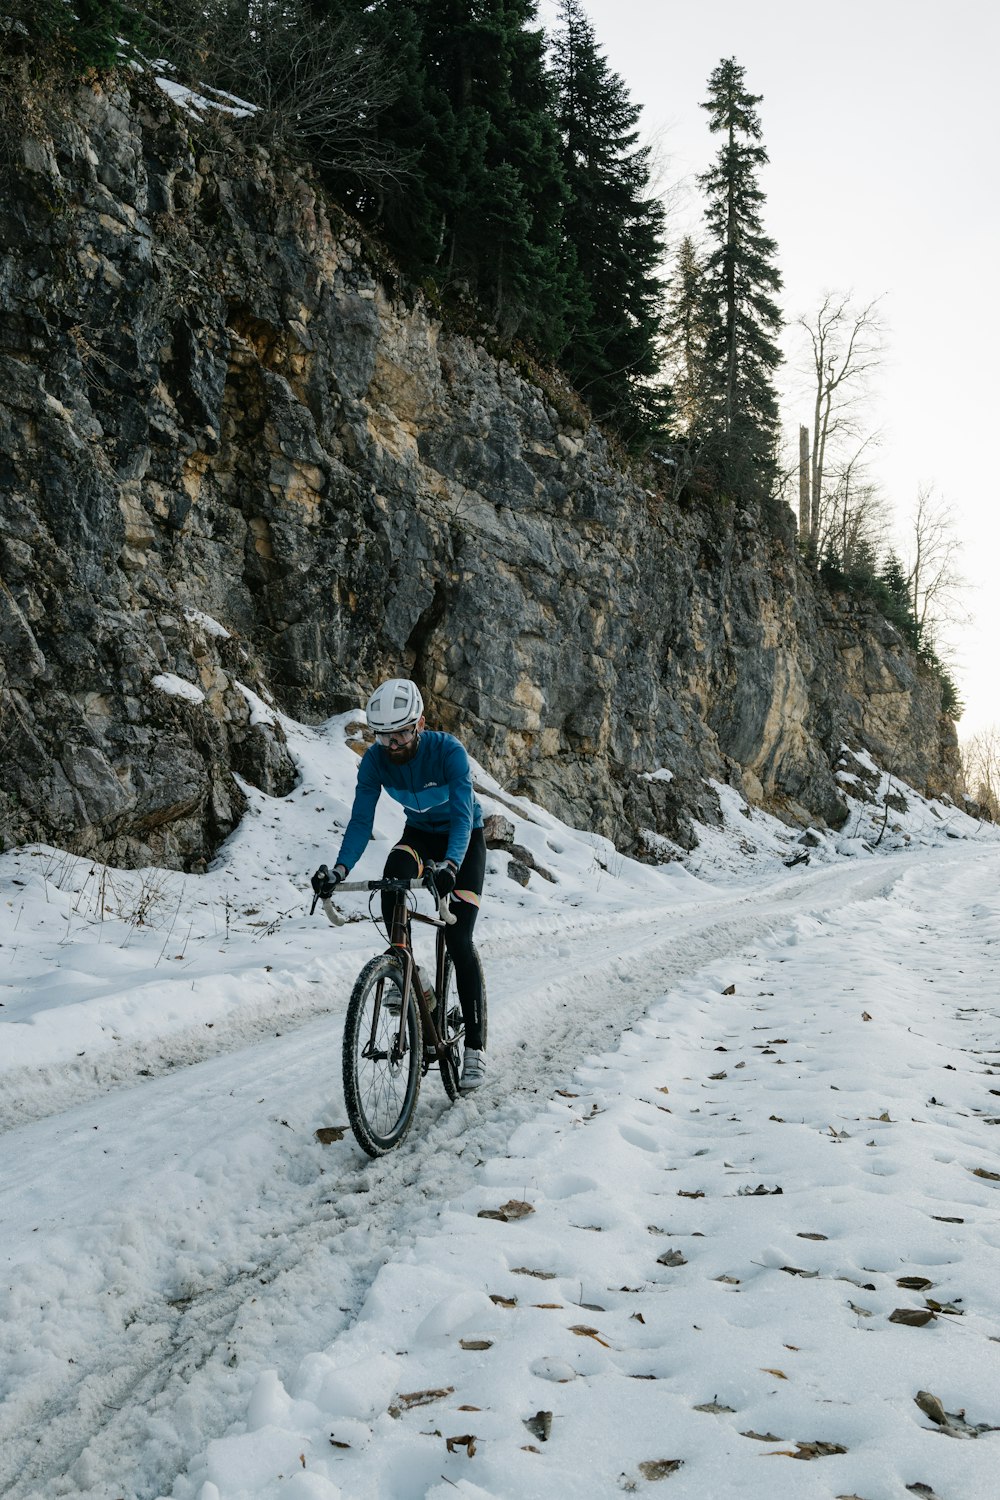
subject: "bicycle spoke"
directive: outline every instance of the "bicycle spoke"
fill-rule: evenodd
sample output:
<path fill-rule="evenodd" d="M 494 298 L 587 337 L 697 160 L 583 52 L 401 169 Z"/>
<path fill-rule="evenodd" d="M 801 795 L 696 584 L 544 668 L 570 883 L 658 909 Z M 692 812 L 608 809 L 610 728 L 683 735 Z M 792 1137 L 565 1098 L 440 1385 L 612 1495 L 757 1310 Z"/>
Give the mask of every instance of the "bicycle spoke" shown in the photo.
<path fill-rule="evenodd" d="M 422 1057 L 421 1023 L 413 1005 L 408 1005 L 402 1053 L 399 1048 L 399 1005 L 402 999 L 402 975 L 397 962 L 386 954 L 371 961 L 360 975 L 349 1004 L 345 1024 L 343 1061 L 345 1098 L 352 1127 L 361 1147 L 370 1155 L 379 1155 L 400 1143 L 409 1127 L 419 1089 Z"/>

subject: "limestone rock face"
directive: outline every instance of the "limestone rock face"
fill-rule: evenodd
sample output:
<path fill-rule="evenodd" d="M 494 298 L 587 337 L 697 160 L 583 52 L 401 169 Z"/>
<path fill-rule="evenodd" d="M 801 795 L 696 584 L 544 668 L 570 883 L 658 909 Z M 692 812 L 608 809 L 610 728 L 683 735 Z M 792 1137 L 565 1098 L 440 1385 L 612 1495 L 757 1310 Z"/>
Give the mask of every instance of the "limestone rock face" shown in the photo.
<path fill-rule="evenodd" d="M 200 151 L 199 126 L 143 78 L 81 88 L 67 107 L 33 110 L 13 188 L 0 196 L 0 734 L 5 751 L 0 830 L 4 842 L 44 839 L 121 861 L 197 865 L 235 825 L 245 805 L 240 779 L 282 796 L 296 777 L 279 725 L 250 706 L 262 698 L 308 721 L 358 705 L 382 675 L 416 676 L 435 724 L 456 732 L 504 784 L 642 854 L 650 831 L 690 848 L 692 821 L 719 817 L 708 779 L 736 782 L 745 797 L 794 821 L 839 823 L 845 812 L 833 773 L 841 743 L 863 748 L 920 789 L 956 792 L 959 774 L 953 725 L 941 715 L 938 684 L 879 615 L 818 596 L 796 553 L 791 522 L 708 502 L 681 505 L 630 478 L 577 408 L 471 339 L 446 333 L 430 308 L 365 259 L 357 228 L 330 209 L 306 176 L 277 168 L 261 150 Z"/>

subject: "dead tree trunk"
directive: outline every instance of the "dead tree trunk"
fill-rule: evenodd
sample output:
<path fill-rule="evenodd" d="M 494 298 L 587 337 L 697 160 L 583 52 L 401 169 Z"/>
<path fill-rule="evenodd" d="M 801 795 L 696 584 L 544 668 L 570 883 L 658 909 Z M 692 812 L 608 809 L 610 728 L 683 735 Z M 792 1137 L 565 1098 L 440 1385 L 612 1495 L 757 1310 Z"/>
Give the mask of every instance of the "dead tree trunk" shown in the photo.
<path fill-rule="evenodd" d="M 799 434 L 799 531 L 800 539 L 804 544 L 811 538 L 810 487 L 810 447 L 808 426 L 800 425 Z"/>

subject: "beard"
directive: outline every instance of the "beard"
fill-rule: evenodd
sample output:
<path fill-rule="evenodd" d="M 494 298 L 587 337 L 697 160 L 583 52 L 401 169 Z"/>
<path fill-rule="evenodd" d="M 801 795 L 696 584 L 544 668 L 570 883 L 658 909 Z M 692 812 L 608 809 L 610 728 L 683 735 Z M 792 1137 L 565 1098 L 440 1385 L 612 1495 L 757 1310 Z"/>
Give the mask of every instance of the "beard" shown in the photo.
<path fill-rule="evenodd" d="M 391 763 L 398 766 L 408 763 L 415 755 L 419 745 L 420 736 L 418 732 L 407 744 L 395 748 L 389 747 L 384 747 Z"/>

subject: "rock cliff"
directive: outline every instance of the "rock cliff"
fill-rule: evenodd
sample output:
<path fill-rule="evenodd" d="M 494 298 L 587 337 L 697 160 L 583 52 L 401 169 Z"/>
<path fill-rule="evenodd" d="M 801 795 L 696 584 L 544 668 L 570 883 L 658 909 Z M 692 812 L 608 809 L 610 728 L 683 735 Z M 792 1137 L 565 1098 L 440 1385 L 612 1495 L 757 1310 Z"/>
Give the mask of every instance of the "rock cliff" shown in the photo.
<path fill-rule="evenodd" d="M 0 208 L 0 736 L 4 751 L 0 833 L 5 843 L 41 839 L 120 861 L 199 866 L 241 816 L 240 777 L 280 795 L 296 776 L 279 729 L 254 709 L 254 693 L 307 720 L 359 704 L 382 674 L 414 675 L 424 688 L 435 724 L 456 731 L 503 782 L 641 854 L 646 829 L 689 847 L 692 819 L 717 816 L 707 777 L 736 783 L 747 799 L 800 823 L 843 819 L 834 768 L 842 741 L 861 748 L 923 791 L 959 789 L 954 727 L 941 713 L 939 685 L 880 616 L 817 592 L 795 549 L 791 515 L 765 518 L 716 500 L 674 502 L 669 490 L 631 477 L 571 398 L 442 326 L 429 304 L 406 291 L 307 177 L 225 139 L 174 106 L 149 79 L 135 76 L 39 101 L 4 125 L 11 168 Z"/>

